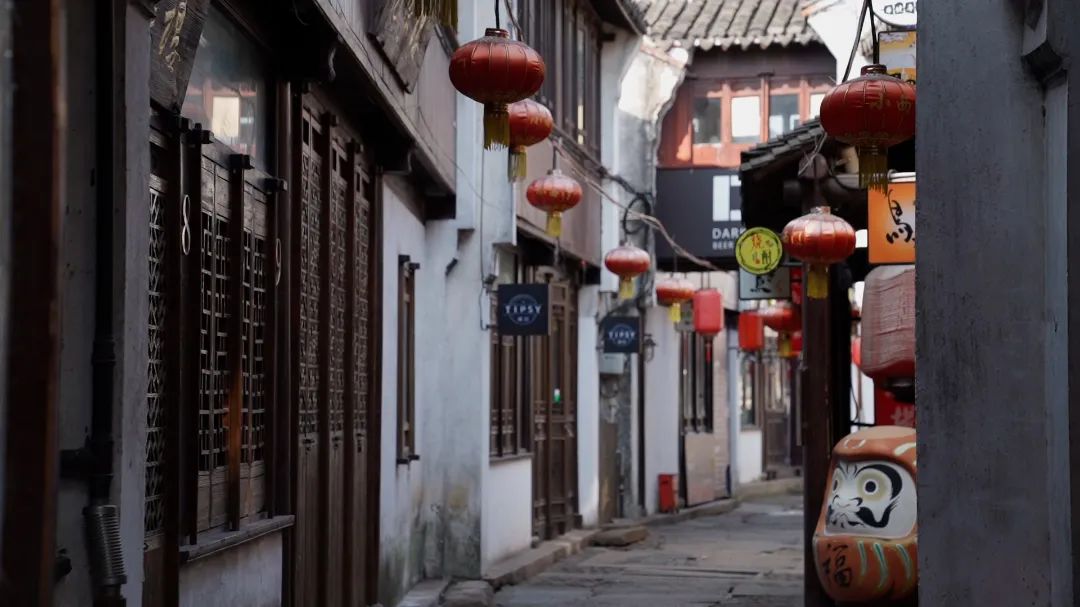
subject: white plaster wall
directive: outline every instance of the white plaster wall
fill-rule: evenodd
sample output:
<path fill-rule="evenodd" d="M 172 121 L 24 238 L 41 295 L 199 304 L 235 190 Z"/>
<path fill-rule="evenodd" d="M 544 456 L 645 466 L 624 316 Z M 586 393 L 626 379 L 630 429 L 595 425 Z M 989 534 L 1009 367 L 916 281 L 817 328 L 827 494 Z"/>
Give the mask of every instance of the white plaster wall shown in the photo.
<path fill-rule="evenodd" d="M 836 78 L 838 82 L 842 79 L 856 36 L 855 29 L 858 23 L 859 13 L 863 4 L 862 0 L 817 0 L 804 9 L 808 23 L 817 34 L 837 61 L 837 71 Z M 868 63 L 867 59 L 857 51 L 853 64 L 851 73 L 857 76 L 861 67 Z M 865 21 L 862 33 L 868 33 L 870 29 L 870 16 Z"/>
<path fill-rule="evenodd" d="M 380 576 L 387 582 L 380 590 L 380 596 L 397 597 L 422 576 L 421 550 L 423 539 L 419 525 L 423 488 L 423 469 L 429 463 L 424 451 L 430 444 L 423 439 L 429 423 L 423 404 L 422 383 L 418 382 L 416 396 L 416 448 L 422 458 L 407 465 L 397 464 L 397 364 L 398 348 L 396 327 L 398 322 L 398 255 L 408 255 L 421 266 L 416 273 L 417 301 L 417 370 L 423 374 L 420 358 L 423 348 L 419 333 L 424 312 L 418 305 L 426 300 L 421 294 L 431 283 L 431 276 L 438 271 L 425 264 L 425 240 L 424 225 L 403 202 L 412 194 L 401 178 L 386 176 L 384 183 L 383 214 L 383 236 L 384 240 L 383 277 L 382 401 L 381 478 L 380 505 Z"/>
<path fill-rule="evenodd" d="M 587 286 L 580 289 L 578 301 L 578 379 L 577 394 L 578 398 L 577 419 L 578 453 L 578 491 L 579 511 L 584 527 L 596 526 L 599 516 L 599 418 L 600 414 L 598 342 L 598 328 L 596 320 L 600 291 L 599 286 Z"/>
<path fill-rule="evenodd" d="M 207 607 L 221 605 L 241 605 L 251 607 L 275 607 L 282 604 L 283 545 L 281 533 L 273 533 L 245 544 L 202 559 L 182 567 L 180 571 L 180 607 Z M 134 565 L 141 570 L 141 561 Z"/>
<path fill-rule="evenodd" d="M 524 457 L 501 461 L 491 461 L 484 482 L 484 493 L 482 525 L 483 533 L 482 539 L 483 569 L 487 570 L 490 565 L 505 557 L 529 548 L 532 540 L 532 457 Z"/>
<path fill-rule="evenodd" d="M 762 433 L 760 429 L 744 429 L 739 432 L 737 451 L 738 471 L 738 478 L 740 483 L 744 484 L 760 480 L 763 472 L 762 446 Z"/>
<path fill-rule="evenodd" d="M 679 343 L 678 336 L 665 308 L 654 307 L 649 309 L 645 320 L 646 332 L 652 335 L 656 344 L 652 360 L 646 362 L 646 506 L 648 514 L 658 511 L 658 474 L 679 474 Z"/>

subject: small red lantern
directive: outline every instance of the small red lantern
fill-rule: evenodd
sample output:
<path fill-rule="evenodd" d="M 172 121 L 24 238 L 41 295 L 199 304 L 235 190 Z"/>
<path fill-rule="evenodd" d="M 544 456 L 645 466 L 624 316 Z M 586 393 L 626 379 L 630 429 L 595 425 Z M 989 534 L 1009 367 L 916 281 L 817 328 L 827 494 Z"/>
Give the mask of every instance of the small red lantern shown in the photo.
<path fill-rule="evenodd" d="M 760 312 L 765 326 L 779 333 L 792 333 L 801 330 L 802 324 L 801 309 L 786 301 L 781 301 L 765 309 Z"/>
<path fill-rule="evenodd" d="M 623 245 L 608 252 L 604 259 L 605 267 L 610 271 L 620 277 L 619 300 L 630 300 L 634 294 L 634 278 L 648 271 L 651 265 L 651 259 L 648 253 L 641 249 L 630 245 Z"/>
<path fill-rule="evenodd" d="M 693 316 L 694 328 L 696 332 L 708 338 L 714 337 L 724 329 L 724 310 L 721 292 L 714 289 L 702 289 L 694 293 L 693 300 Z"/>
<path fill-rule="evenodd" d="M 797 358 L 802 351 L 803 342 L 802 333 L 803 332 L 799 331 L 791 334 L 787 341 L 786 354 L 782 351 L 780 355 L 786 358 Z"/>
<path fill-rule="evenodd" d="M 562 213 L 576 206 L 580 201 L 583 195 L 582 188 L 577 181 L 563 174 L 557 169 L 553 169 L 547 175 L 532 182 L 527 189 L 526 198 L 531 205 L 547 213 L 547 234 L 555 238 L 561 235 Z"/>
<path fill-rule="evenodd" d="M 838 85 L 825 96 L 820 106 L 820 122 L 828 135 L 844 143 L 855 146 L 859 160 L 860 187 L 883 190 L 887 187 L 888 177 L 887 148 L 912 138 L 915 134 L 916 89 L 914 85 L 887 74 L 885 65 L 874 64 L 863 67 L 860 77 Z"/>
<path fill-rule="evenodd" d="M 524 178 L 527 173 L 526 148 L 541 142 L 549 137 L 553 129 L 553 117 L 547 107 L 531 99 L 526 99 L 509 105 L 509 179 L 514 182 Z"/>
<path fill-rule="evenodd" d="M 828 266 L 844 260 L 854 252 L 856 242 L 855 231 L 848 222 L 832 214 L 827 206 L 813 208 L 811 212 L 788 223 L 781 235 L 785 251 L 795 258 L 809 264 L 809 275 L 807 281 L 807 294 L 809 298 L 822 299 L 828 297 Z"/>
<path fill-rule="evenodd" d="M 484 149 L 493 149 L 508 146 L 510 137 L 508 105 L 531 96 L 539 90 L 545 78 L 546 68 L 544 61 L 536 51 L 523 42 L 511 40 L 507 31 L 488 27 L 485 36 L 461 46 L 452 56 L 449 67 L 449 76 L 452 83 L 459 92 L 484 105 Z"/>
<path fill-rule="evenodd" d="M 740 313 L 738 325 L 739 337 L 739 346 L 741 350 L 749 352 L 754 352 L 762 350 L 764 346 L 764 319 L 762 315 L 755 311 L 745 311 Z"/>
<path fill-rule="evenodd" d="M 694 285 L 687 280 L 670 278 L 659 282 L 656 286 L 656 294 L 658 303 L 662 306 L 669 307 L 669 318 L 674 324 L 681 321 L 681 304 L 692 300 L 694 295 Z"/>

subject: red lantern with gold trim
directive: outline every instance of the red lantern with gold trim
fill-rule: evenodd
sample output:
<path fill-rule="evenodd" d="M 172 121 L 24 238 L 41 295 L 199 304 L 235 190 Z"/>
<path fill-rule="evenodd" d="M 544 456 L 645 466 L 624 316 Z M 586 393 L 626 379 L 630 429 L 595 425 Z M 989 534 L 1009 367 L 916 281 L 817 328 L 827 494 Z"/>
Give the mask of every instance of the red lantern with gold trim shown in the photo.
<path fill-rule="evenodd" d="M 855 146 L 859 160 L 860 187 L 884 190 L 888 182 L 887 148 L 906 141 L 915 135 L 916 89 L 914 85 L 888 74 L 884 65 L 875 64 L 863 67 L 860 77 L 841 84 L 831 90 L 822 101 L 820 109 L 820 122 L 828 135 L 844 143 Z"/>
<path fill-rule="evenodd" d="M 844 260 L 854 252 L 856 241 L 855 232 L 852 226 L 845 220 L 832 214 L 828 206 L 815 207 L 811 212 L 788 223 L 781 236 L 785 251 L 795 258 L 809 265 L 809 274 L 807 280 L 807 294 L 809 298 L 823 299 L 828 297 L 828 266 Z"/>
<path fill-rule="evenodd" d="M 656 294 L 658 303 L 669 308 L 669 318 L 674 323 L 679 323 L 681 319 L 681 305 L 693 299 L 695 289 L 693 284 L 684 279 L 669 278 L 659 282 L 656 286 Z"/>
<path fill-rule="evenodd" d="M 510 140 L 509 105 L 533 95 L 539 90 L 545 78 L 546 68 L 544 61 L 536 51 L 523 42 L 511 40 L 507 31 L 488 27 L 483 37 L 461 46 L 451 57 L 449 68 L 449 77 L 455 88 L 464 95 L 484 105 L 484 149 L 494 149 L 507 146 Z"/>
<path fill-rule="evenodd" d="M 531 99 L 525 99 L 509 105 L 509 179 L 514 182 L 524 178 L 527 173 L 526 148 L 538 144 L 549 137 L 553 129 L 553 116 L 546 106 Z"/>
<path fill-rule="evenodd" d="M 793 353 L 793 335 L 801 332 L 802 324 L 801 309 L 788 301 L 781 301 L 767 308 L 761 312 L 765 325 L 779 334 L 778 347 L 778 353 L 783 358 L 791 358 L 798 355 Z"/>
<path fill-rule="evenodd" d="M 562 213 L 575 207 L 582 200 L 583 192 L 581 186 L 576 180 L 563 174 L 557 169 L 553 169 L 546 176 L 533 181 L 526 190 L 526 198 L 531 205 L 547 213 L 547 235 L 557 238 L 561 235 Z"/>
<path fill-rule="evenodd" d="M 651 258 L 647 252 L 631 245 L 623 245 L 608 252 L 604 260 L 605 267 L 620 278 L 619 300 L 627 300 L 634 297 L 634 285 L 633 280 L 638 276 L 647 272 L 651 265 Z"/>

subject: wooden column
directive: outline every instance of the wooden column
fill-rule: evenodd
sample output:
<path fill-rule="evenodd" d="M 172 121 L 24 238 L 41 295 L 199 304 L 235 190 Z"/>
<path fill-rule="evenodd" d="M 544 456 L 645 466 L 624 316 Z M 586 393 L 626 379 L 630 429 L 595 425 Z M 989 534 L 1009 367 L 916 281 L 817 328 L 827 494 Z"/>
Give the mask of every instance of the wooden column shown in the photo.
<path fill-rule="evenodd" d="M 824 499 L 831 451 L 835 442 L 833 410 L 831 406 L 833 374 L 831 370 L 833 333 L 831 326 L 830 300 L 836 293 L 830 293 L 830 299 L 812 299 L 808 297 L 809 289 L 803 289 L 803 356 L 800 370 L 803 444 L 804 510 L 804 590 L 806 607 L 828 607 L 834 604 L 825 593 L 817 577 L 812 539 Z M 818 176 L 827 174 L 823 159 L 817 155 L 814 162 L 800 178 L 815 183 Z M 803 187 L 803 211 L 808 212 L 821 201 L 816 187 Z M 808 268 L 804 268 L 804 276 L 808 276 Z"/>

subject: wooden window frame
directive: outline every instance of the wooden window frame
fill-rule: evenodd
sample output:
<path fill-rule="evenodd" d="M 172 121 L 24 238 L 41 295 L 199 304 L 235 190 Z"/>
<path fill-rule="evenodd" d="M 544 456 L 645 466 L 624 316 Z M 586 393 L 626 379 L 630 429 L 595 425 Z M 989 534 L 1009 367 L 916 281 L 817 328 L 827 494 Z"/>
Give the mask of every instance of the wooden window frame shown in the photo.
<path fill-rule="evenodd" d="M 691 332 L 680 333 L 680 365 L 681 369 L 680 388 L 680 408 L 682 415 L 684 434 L 697 433 L 712 433 L 714 429 L 714 414 L 715 396 L 713 392 L 715 365 L 710 350 L 716 347 L 714 343 L 710 348 L 710 338 Z"/>
<path fill-rule="evenodd" d="M 398 262 L 398 311 L 397 346 L 397 463 L 406 465 L 420 458 L 416 451 L 415 374 L 415 309 L 416 305 L 415 282 L 415 273 L 420 267 L 419 263 L 412 262 L 410 256 L 400 255 Z"/>
<path fill-rule="evenodd" d="M 490 438 L 489 459 L 502 460 L 531 455 L 531 422 L 528 414 L 532 360 L 529 338 L 520 336 L 501 336 L 494 321 L 497 317 L 497 293 L 491 293 L 491 306 L 493 323 L 490 328 L 491 338 L 489 430 Z M 524 280 L 524 269 L 520 262 L 520 256 L 513 250 L 503 250 L 504 257 L 499 258 L 513 264 L 509 276 L 503 276 L 503 281 L 511 278 L 515 283 Z"/>

